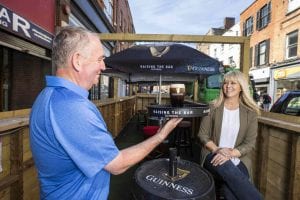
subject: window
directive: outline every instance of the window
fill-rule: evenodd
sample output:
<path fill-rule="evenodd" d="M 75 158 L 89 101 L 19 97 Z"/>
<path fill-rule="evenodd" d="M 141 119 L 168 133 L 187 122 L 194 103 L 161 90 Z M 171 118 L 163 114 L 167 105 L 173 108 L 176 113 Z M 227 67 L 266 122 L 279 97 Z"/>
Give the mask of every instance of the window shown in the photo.
<path fill-rule="evenodd" d="M 288 13 L 293 11 L 299 8 L 300 8 L 300 1 L 298 0 L 289 0 L 288 3 L 288 12 L 287 10 Z"/>
<path fill-rule="evenodd" d="M 123 14 L 124 13 L 120 12 L 119 19 L 119 27 L 122 28 L 122 26 Z"/>
<path fill-rule="evenodd" d="M 300 116 L 300 98 L 299 93 L 297 97 L 297 94 L 294 95 L 296 96 L 291 95 L 290 94 L 291 98 L 287 98 L 286 100 L 287 102 L 284 101 L 282 107 L 283 105 L 282 113 L 290 115 L 299 116 Z M 286 109 L 285 107 L 286 104 Z"/>
<path fill-rule="evenodd" d="M 71 13 L 69 16 L 69 25 L 74 26 L 81 27 L 86 29 L 88 28 L 84 25 L 83 24 L 78 18 Z"/>
<path fill-rule="evenodd" d="M 259 62 L 258 61 L 259 65 L 262 65 L 266 63 L 265 61 L 266 47 L 266 42 L 264 41 L 263 43 L 262 41 L 259 45 L 259 58 L 258 56 Z"/>
<path fill-rule="evenodd" d="M 270 40 L 266 40 L 261 42 L 257 45 L 255 45 L 255 66 L 259 66 L 264 65 L 269 63 L 269 52 Z"/>
<path fill-rule="evenodd" d="M 0 112 L 5 111 L 17 110 L 22 109 L 26 109 L 32 107 L 34 101 L 37 96 L 41 90 L 45 87 L 44 75 L 51 75 L 52 71 L 51 65 L 51 61 L 44 59 L 6 47 L 0 46 L 0 87 L 1 85 L 0 94 Z"/>
<path fill-rule="evenodd" d="M 252 16 L 248 18 L 244 24 L 243 30 L 243 34 L 244 36 L 248 36 L 252 34 L 253 32 L 253 18 Z"/>
<path fill-rule="evenodd" d="M 253 47 L 250 47 L 249 55 L 250 54 L 249 56 L 250 62 L 250 68 L 253 67 Z"/>
<path fill-rule="evenodd" d="M 214 75 L 212 75 L 207 78 L 207 88 L 212 89 L 219 89 L 221 87 L 222 81 L 222 77 L 223 79 L 222 75 L 218 74 Z"/>
<path fill-rule="evenodd" d="M 267 26 L 270 23 L 271 19 L 271 2 L 269 2 L 269 3 L 263 6 L 257 13 L 256 26 L 257 30 L 260 30 Z"/>
<path fill-rule="evenodd" d="M 294 31 L 288 34 L 286 38 L 286 58 L 292 58 L 297 56 L 297 52 L 298 38 L 298 30 Z"/>
<path fill-rule="evenodd" d="M 234 68 L 238 67 L 237 66 L 237 65 L 233 57 L 234 56 L 230 56 L 229 58 L 228 56 L 228 63 L 229 67 Z"/>
<path fill-rule="evenodd" d="M 105 7 L 104 12 L 110 23 L 112 24 L 113 16 L 113 1 L 111 0 L 104 0 L 104 3 Z"/>

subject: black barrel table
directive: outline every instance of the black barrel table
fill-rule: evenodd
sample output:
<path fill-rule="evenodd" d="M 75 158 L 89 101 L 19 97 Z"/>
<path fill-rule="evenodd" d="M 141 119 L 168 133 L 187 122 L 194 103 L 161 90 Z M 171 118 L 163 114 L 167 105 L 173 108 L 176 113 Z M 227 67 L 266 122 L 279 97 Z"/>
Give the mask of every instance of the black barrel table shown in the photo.
<path fill-rule="evenodd" d="M 195 163 L 185 160 L 180 160 L 175 156 L 177 152 L 170 152 L 170 158 L 164 158 L 152 160 L 144 163 L 136 170 L 135 175 L 136 190 L 135 191 L 135 198 L 139 200 L 156 200 L 160 199 L 173 200 L 185 199 L 198 200 L 215 200 L 215 191 L 213 177 L 204 169 L 199 165 Z"/>

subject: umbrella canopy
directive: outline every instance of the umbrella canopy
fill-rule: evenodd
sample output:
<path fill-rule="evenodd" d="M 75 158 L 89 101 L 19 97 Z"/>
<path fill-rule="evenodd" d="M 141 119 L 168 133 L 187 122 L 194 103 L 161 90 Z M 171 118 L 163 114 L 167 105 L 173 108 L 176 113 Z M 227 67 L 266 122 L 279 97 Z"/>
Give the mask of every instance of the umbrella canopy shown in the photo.
<path fill-rule="evenodd" d="M 173 45 L 161 46 L 137 45 L 114 54 L 109 57 L 105 59 L 105 63 L 108 68 L 107 72 L 113 71 L 116 72 L 124 72 L 133 75 L 136 73 L 141 74 L 195 74 L 208 75 L 220 73 L 224 69 L 220 63 L 220 62 L 197 50 L 191 47 L 185 45 L 177 44 L 171 44 Z"/>
<path fill-rule="evenodd" d="M 178 44 L 171 44 L 173 45 L 161 46 L 137 45 L 114 54 L 104 60 L 108 69 L 104 73 L 127 73 L 129 82 L 146 82 L 158 80 L 160 88 L 163 80 L 168 79 L 165 77 L 172 77 L 169 79 L 175 82 L 181 81 L 179 82 L 193 81 L 200 75 L 210 75 L 220 73 L 223 69 L 223 67 L 218 60 L 212 58 L 189 46 Z M 161 102 L 161 92 L 159 92 L 159 105 Z"/>

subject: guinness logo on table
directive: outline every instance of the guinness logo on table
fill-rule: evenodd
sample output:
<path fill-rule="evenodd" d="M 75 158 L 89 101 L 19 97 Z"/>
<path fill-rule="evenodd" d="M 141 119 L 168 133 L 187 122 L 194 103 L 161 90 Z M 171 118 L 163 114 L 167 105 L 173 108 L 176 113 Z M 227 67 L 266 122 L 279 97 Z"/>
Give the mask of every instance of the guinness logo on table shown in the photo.
<path fill-rule="evenodd" d="M 161 178 L 157 177 L 153 175 L 147 175 L 145 178 L 146 180 L 155 184 L 157 184 L 165 187 L 170 188 L 177 191 L 190 195 L 192 195 L 194 190 L 191 188 L 178 184 L 175 183 L 171 181 L 165 180 Z"/>

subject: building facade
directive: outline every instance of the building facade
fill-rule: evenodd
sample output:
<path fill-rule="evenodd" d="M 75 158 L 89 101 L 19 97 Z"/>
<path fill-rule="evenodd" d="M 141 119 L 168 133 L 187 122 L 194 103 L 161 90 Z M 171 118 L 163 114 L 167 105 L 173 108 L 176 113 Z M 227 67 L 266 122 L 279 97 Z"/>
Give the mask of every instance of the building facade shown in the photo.
<path fill-rule="evenodd" d="M 208 35 L 222 35 L 228 30 L 235 24 L 235 18 L 230 17 L 226 17 L 224 20 L 224 23 L 222 27 L 217 28 L 213 28 L 209 29 L 209 31 L 205 34 Z M 211 44 L 205 43 L 200 43 L 196 45 L 196 49 L 206 54 L 211 56 L 212 57 L 217 58 L 218 56 L 218 52 L 215 52 L 213 47 Z"/>
<path fill-rule="evenodd" d="M 218 60 L 225 66 L 226 66 L 239 69 L 240 67 L 240 45 L 238 44 L 210 44 L 209 46 L 209 50 L 208 55 Z M 237 23 L 223 33 L 222 36 L 240 36 L 240 27 L 239 23 Z"/>
<path fill-rule="evenodd" d="M 0 111 L 14 110 L 26 108 L 30 108 L 36 96 L 44 86 L 44 76 L 52 73 L 51 60 L 51 46 L 52 40 L 55 30 L 55 0 L 51 0 L 39 3 L 33 0 L 26 1 L 26 4 L 20 0 L 11 1 L 7 0 L 1 0 L 0 3 L 0 74 Z"/>
<path fill-rule="evenodd" d="M 128 6 L 128 1 L 106 0 L 90 0 L 86 1 L 76 0 L 51 0 L 45 1 L 27 0 L 26 4 L 21 0 L 0 0 L 0 87 L 0 112 L 5 111 L 31 108 L 32 105 L 37 95 L 45 85 L 44 79 L 45 75 L 50 75 L 54 73 L 51 62 L 51 49 L 53 36 L 61 27 L 69 25 L 83 27 L 94 32 L 102 33 L 127 32 L 135 32 L 129 7 L 119 6 L 120 2 Z M 109 97 L 109 88 L 113 89 L 112 78 L 102 75 L 98 86 L 93 87 L 90 92 L 90 99 L 94 100 Z M 108 56 L 117 49 L 123 49 L 113 42 L 103 43 L 106 56 Z M 119 15 L 121 9 L 123 14 Z"/>
<path fill-rule="evenodd" d="M 240 14 L 241 30 L 243 36 L 250 36 L 250 52 L 251 64 L 250 72 L 253 76 L 257 89 L 261 93 L 268 93 L 272 98 L 273 102 L 286 91 L 291 90 L 300 89 L 300 57 L 299 42 L 300 12 L 300 1 L 294 0 L 281 1 L 279 0 L 256 0 L 246 9 Z"/>

